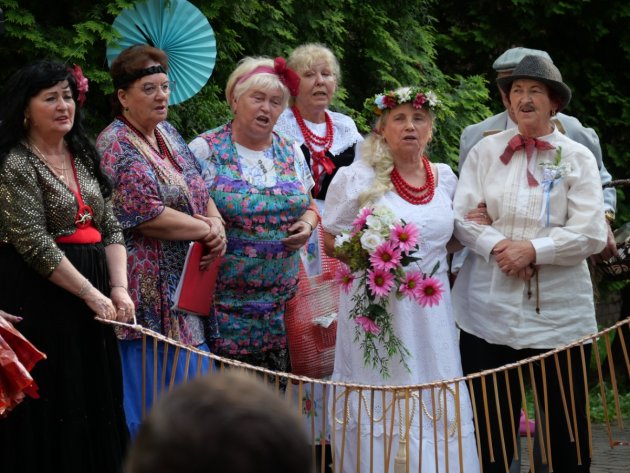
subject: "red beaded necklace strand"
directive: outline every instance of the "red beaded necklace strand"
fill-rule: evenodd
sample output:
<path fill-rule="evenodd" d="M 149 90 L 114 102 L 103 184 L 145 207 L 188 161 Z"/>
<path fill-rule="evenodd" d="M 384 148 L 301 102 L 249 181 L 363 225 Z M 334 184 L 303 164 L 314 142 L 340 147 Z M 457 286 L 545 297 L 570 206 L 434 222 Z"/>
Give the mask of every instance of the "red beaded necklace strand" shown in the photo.
<path fill-rule="evenodd" d="M 174 158 L 170 150 L 166 144 L 165 140 L 158 128 L 155 128 L 154 133 L 158 149 L 156 149 L 140 130 L 139 130 L 127 119 L 121 115 L 118 118 L 122 121 L 138 136 L 144 141 L 163 159 L 167 159 L 178 172 L 182 173 L 182 168 Z"/>
<path fill-rule="evenodd" d="M 423 156 L 422 160 L 426 174 L 426 181 L 424 185 L 420 187 L 414 187 L 404 180 L 395 167 L 392 171 L 390 178 L 399 196 L 405 200 L 415 205 L 421 204 L 425 204 L 431 201 L 435 192 L 435 181 L 430 162 L 426 156 Z"/>
<path fill-rule="evenodd" d="M 293 105 L 292 110 L 304 138 L 304 141 L 310 152 L 313 154 L 317 153 L 322 155 L 329 151 L 333 142 L 334 134 L 332 120 L 329 114 L 325 111 L 326 132 L 325 136 L 322 137 L 314 133 L 309 129 L 299 111 L 297 107 Z M 323 149 L 317 151 L 314 147 L 314 144 Z"/>

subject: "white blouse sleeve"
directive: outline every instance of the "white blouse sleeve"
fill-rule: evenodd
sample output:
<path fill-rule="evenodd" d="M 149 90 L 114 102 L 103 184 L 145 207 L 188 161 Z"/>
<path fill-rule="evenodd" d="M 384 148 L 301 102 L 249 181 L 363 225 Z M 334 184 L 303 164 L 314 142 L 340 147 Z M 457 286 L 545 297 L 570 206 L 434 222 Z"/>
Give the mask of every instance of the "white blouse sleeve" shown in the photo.
<path fill-rule="evenodd" d="M 206 183 L 211 183 L 216 176 L 216 168 L 211 159 L 211 152 L 209 144 L 201 137 L 197 137 L 190 142 L 188 146 L 194 155 L 200 167 L 202 176 Z"/>
<path fill-rule="evenodd" d="M 441 163 L 436 163 L 437 172 L 438 186 L 445 190 L 447 194 L 453 200 L 455 192 L 457 185 L 457 177 L 451 168 L 447 164 Z"/>
<path fill-rule="evenodd" d="M 374 179 L 374 174 L 372 168 L 362 162 L 356 162 L 349 166 L 340 168 L 333 179 L 328 189 L 325 201 L 322 224 L 325 231 L 334 235 L 338 235 L 342 232 L 350 229 L 360 210 L 359 199 L 360 194 L 365 191 Z"/>
<path fill-rule="evenodd" d="M 308 194 L 314 186 L 314 180 L 303 153 L 300 146 L 296 141 L 293 145 L 295 156 L 295 168 L 298 179 L 300 180 L 305 187 Z"/>

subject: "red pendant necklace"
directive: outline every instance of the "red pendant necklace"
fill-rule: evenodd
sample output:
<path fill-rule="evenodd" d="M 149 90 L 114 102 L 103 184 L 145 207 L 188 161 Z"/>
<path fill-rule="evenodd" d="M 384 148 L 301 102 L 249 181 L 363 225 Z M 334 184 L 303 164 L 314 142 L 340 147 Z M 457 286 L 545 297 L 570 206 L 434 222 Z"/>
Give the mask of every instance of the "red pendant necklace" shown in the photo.
<path fill-rule="evenodd" d="M 430 162 L 425 155 L 422 159 L 426 175 L 426 181 L 424 185 L 420 187 L 413 186 L 403 179 L 396 168 L 392 170 L 390 178 L 399 196 L 405 200 L 415 205 L 421 204 L 425 204 L 431 201 L 435 192 L 435 181 Z"/>

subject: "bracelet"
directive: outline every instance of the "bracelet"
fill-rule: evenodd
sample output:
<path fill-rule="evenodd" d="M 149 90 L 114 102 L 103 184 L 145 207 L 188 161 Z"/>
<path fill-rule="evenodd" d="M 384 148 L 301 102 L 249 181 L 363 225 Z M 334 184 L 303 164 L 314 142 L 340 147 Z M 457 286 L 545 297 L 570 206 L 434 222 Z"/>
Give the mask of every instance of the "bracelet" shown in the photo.
<path fill-rule="evenodd" d="M 614 222 L 615 218 L 615 212 L 611 211 L 612 210 L 607 210 L 606 212 L 605 210 L 605 215 L 606 221 L 610 224 L 612 224 Z"/>
<path fill-rule="evenodd" d="M 314 230 L 314 226 L 308 221 L 304 219 L 300 219 L 298 220 L 308 224 L 309 225 L 311 230 L 310 229 L 311 234 L 312 234 Z"/>
<path fill-rule="evenodd" d="M 92 287 L 92 285 L 90 281 L 86 278 L 82 284 L 82 285 L 77 295 L 79 298 L 83 298 L 88 292 Z"/>
<path fill-rule="evenodd" d="M 128 287 L 126 285 L 122 284 L 114 284 L 110 283 L 110 289 L 117 288 L 122 288 L 126 291 L 128 291 Z"/>

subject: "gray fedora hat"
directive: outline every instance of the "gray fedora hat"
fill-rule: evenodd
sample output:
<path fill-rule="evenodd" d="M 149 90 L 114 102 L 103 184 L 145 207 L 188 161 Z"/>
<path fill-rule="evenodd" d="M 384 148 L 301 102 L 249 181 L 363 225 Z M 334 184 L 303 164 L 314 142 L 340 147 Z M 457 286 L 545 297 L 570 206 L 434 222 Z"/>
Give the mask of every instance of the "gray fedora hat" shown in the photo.
<path fill-rule="evenodd" d="M 563 83 L 561 73 L 551 60 L 541 56 L 535 55 L 530 55 L 523 58 L 513 71 L 512 75 L 497 79 L 497 84 L 505 94 L 509 96 L 512 83 L 518 79 L 529 79 L 539 81 L 547 85 L 549 88 L 560 101 L 558 112 L 566 107 L 571 98 L 571 91 L 569 87 Z"/>

